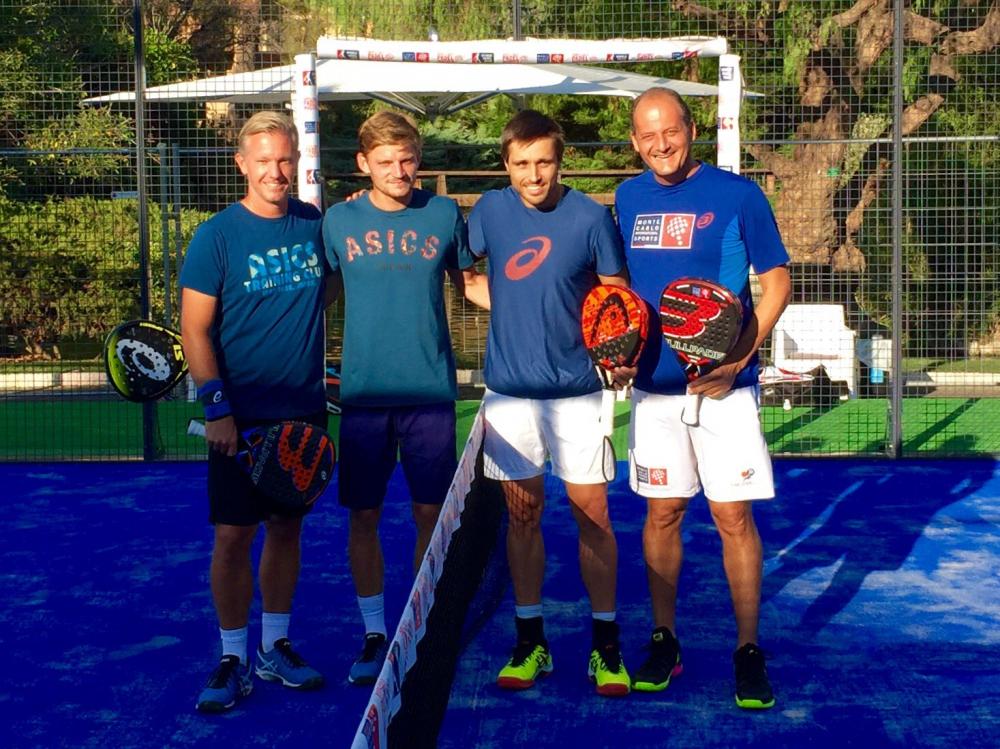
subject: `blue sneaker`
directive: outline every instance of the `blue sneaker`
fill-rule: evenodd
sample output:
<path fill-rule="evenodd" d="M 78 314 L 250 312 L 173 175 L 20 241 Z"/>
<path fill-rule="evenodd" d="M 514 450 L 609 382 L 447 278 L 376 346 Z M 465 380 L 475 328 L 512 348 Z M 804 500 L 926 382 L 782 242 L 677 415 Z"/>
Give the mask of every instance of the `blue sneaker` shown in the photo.
<path fill-rule="evenodd" d="M 256 669 L 257 676 L 264 680 L 281 682 L 284 686 L 302 690 L 318 689 L 323 686 L 324 680 L 322 675 L 318 671 L 307 664 L 304 659 L 293 650 L 291 643 L 287 638 L 281 638 L 275 642 L 273 650 L 266 653 L 259 647 L 257 652 Z"/>
<path fill-rule="evenodd" d="M 196 706 L 197 711 L 212 713 L 220 713 L 233 707 L 239 699 L 250 694 L 252 687 L 252 683 L 249 665 L 242 665 L 238 656 L 232 655 L 226 655 L 221 658 L 220 663 L 210 677 L 205 687 L 200 694 Z"/>
<path fill-rule="evenodd" d="M 388 647 L 388 643 L 385 635 L 378 633 L 368 633 L 365 637 L 363 648 L 361 653 L 351 667 L 348 680 L 352 684 L 360 686 L 373 685 L 381 671 Z"/>

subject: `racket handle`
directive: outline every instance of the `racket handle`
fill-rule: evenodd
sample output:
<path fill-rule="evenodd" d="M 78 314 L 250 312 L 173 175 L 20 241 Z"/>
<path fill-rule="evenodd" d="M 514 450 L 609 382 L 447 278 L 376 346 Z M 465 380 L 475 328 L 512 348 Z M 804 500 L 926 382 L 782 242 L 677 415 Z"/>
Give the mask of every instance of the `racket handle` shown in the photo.
<path fill-rule="evenodd" d="M 186 433 L 190 436 L 196 436 L 204 438 L 206 435 L 205 425 L 201 422 L 191 418 L 189 422 Z"/>
<path fill-rule="evenodd" d="M 700 394 L 687 393 L 682 410 L 681 419 L 684 424 L 690 426 L 699 426 L 699 415 L 702 397 Z"/>
<path fill-rule="evenodd" d="M 615 389 L 605 388 L 602 391 L 601 417 L 600 417 L 605 436 L 609 437 L 613 434 L 614 425 L 616 393 Z"/>

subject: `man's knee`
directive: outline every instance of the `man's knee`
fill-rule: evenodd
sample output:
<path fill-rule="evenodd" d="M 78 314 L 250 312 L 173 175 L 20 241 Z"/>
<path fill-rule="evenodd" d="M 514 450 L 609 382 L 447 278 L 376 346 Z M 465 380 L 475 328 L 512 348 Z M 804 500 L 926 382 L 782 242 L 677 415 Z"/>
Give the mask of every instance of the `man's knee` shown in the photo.
<path fill-rule="evenodd" d="M 680 526 L 685 516 L 687 504 L 680 500 L 649 500 L 647 504 L 647 514 L 646 523 L 649 528 L 658 532 L 669 532 L 676 531 Z"/>
<path fill-rule="evenodd" d="M 350 534 L 355 537 L 372 537 L 377 536 L 381 513 L 381 508 L 374 509 L 354 510 L 350 511 Z"/>

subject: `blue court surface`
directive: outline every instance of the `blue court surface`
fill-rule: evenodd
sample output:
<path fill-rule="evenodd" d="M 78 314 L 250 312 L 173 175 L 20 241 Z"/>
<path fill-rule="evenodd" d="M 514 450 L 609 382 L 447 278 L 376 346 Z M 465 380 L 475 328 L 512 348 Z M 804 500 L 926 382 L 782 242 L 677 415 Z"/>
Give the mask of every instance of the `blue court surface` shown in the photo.
<path fill-rule="evenodd" d="M 557 481 L 550 481 L 545 530 L 549 559 L 545 603 L 555 674 L 526 693 L 502 693 L 492 683 L 514 640 L 511 592 L 461 657 L 439 744 L 440 748 L 567 746 L 610 747 L 1000 747 L 1000 466 L 992 461 L 864 462 L 831 459 L 777 461 L 778 500 L 756 508 L 766 559 L 761 631 L 779 704 L 768 712 L 746 713 L 733 704 L 731 666 L 734 632 L 717 537 L 702 499 L 694 500 L 686 522 L 686 557 L 680 592 L 678 628 L 686 670 L 664 693 L 611 700 L 594 695 L 586 678 L 589 608 L 577 573 L 575 528 Z M 329 678 L 325 690 L 305 694 L 256 680 L 253 694 L 225 716 L 196 715 L 194 699 L 217 658 L 217 630 L 206 577 L 212 531 L 205 521 L 204 464 L 0 464 L 6 514 L 0 529 L 0 641 L 5 663 L 0 698 L 4 747 L 349 747 L 369 694 L 345 682 L 362 634 L 346 559 L 346 520 L 331 489 L 308 522 L 304 539 L 303 568 L 291 633 L 297 648 Z M 619 481 L 612 487 L 612 510 L 620 545 L 619 616 L 627 665 L 638 666 L 650 624 L 640 543 L 644 504 Z M 412 535 L 407 501 L 390 501 L 384 522 L 390 616 L 398 614 L 409 588 Z M 251 617 L 251 643 L 259 637 L 259 603 Z M 394 479 L 395 495 L 406 497 L 400 481 Z"/>

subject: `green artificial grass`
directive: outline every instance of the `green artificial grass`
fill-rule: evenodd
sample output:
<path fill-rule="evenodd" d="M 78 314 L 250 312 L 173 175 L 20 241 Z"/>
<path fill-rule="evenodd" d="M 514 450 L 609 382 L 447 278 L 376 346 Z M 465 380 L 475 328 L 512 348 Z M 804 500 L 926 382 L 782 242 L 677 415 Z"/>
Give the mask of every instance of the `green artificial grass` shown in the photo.
<path fill-rule="evenodd" d="M 85 460 L 142 460 L 142 405 L 111 399 L 32 398 L 0 401 L 0 461 Z M 763 429 L 772 453 L 776 455 L 861 455 L 878 456 L 887 454 L 888 402 L 882 399 L 861 399 L 840 403 L 828 409 L 796 407 L 786 412 L 779 407 L 765 407 L 761 409 Z M 903 454 L 910 456 L 945 456 L 1000 455 L 1000 399 L 938 398 L 909 398 L 903 403 Z M 189 418 L 200 417 L 200 405 L 181 401 L 169 401 L 156 404 L 159 456 L 165 459 L 198 459 L 204 455 L 204 443 L 185 434 Z M 619 460 L 627 459 L 629 404 L 618 402 L 613 443 Z M 457 451 L 463 448 L 480 401 L 461 401 L 457 404 L 458 426 Z M 336 439 L 338 416 L 330 419 L 330 430 Z"/>

